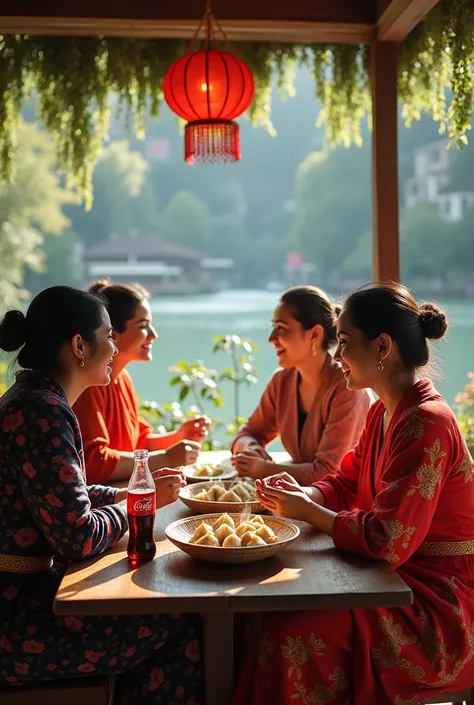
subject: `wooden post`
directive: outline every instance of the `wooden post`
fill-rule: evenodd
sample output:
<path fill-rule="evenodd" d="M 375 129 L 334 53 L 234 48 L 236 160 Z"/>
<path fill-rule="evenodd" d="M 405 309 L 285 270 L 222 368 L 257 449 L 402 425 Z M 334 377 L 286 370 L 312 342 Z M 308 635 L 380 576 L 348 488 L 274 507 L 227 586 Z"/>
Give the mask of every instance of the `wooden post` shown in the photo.
<path fill-rule="evenodd" d="M 371 69 L 373 130 L 372 147 L 373 213 L 373 271 L 375 280 L 400 280 L 399 212 L 398 191 L 398 141 L 397 137 L 398 119 L 397 90 L 397 66 L 398 44 L 392 43 L 374 42 L 371 46 Z"/>

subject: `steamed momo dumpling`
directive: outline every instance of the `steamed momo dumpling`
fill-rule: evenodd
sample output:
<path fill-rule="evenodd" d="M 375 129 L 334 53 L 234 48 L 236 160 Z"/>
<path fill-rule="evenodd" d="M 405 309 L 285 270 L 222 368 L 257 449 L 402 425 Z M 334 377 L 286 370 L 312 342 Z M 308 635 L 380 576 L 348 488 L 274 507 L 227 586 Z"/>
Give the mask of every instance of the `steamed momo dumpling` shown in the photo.
<path fill-rule="evenodd" d="M 208 524 L 206 522 L 202 522 L 198 528 L 196 530 L 190 540 L 189 543 L 195 543 L 201 538 L 209 532 L 212 532 L 212 527 Z"/>
<path fill-rule="evenodd" d="M 247 543 L 246 545 L 249 546 L 263 545 L 263 546 L 267 545 L 265 541 L 259 536 L 256 534 L 251 534 L 250 538 Z"/>
<path fill-rule="evenodd" d="M 242 481 L 240 484 L 251 494 L 255 494 L 255 486 L 248 482 Z"/>
<path fill-rule="evenodd" d="M 228 490 L 220 497 L 220 501 L 223 502 L 239 503 L 241 502 L 241 498 L 232 490 Z"/>
<path fill-rule="evenodd" d="M 214 530 L 215 530 L 220 526 L 223 524 L 227 524 L 228 525 L 233 529 L 235 529 L 235 524 L 233 519 L 226 513 L 225 513 L 218 517 L 214 524 Z"/>
<path fill-rule="evenodd" d="M 255 532 L 257 536 L 264 540 L 266 544 L 274 543 L 278 540 L 277 537 L 271 528 L 266 525 L 261 525 Z"/>
<path fill-rule="evenodd" d="M 215 535 L 217 538 L 219 542 L 219 544 L 222 544 L 224 540 L 225 539 L 229 536 L 234 533 L 234 529 L 232 528 L 227 524 L 221 524 L 221 526 L 215 531 Z"/>
<path fill-rule="evenodd" d="M 209 466 L 205 465 L 202 465 L 204 466 L 199 467 L 195 470 L 194 475 L 196 477 L 212 477 L 212 470 Z"/>
<path fill-rule="evenodd" d="M 255 516 L 251 517 L 250 522 L 251 523 L 255 525 L 264 525 L 265 523 L 264 519 L 259 515 L 253 515 Z M 258 528 L 258 526 L 255 527 Z"/>
<path fill-rule="evenodd" d="M 241 501 L 246 502 L 252 501 L 251 500 L 251 495 L 243 485 L 243 483 L 239 483 L 232 487 L 232 491 L 239 497 Z"/>
<path fill-rule="evenodd" d="M 207 492 L 208 496 L 211 501 L 219 501 L 221 497 L 225 494 L 225 489 L 219 485 L 216 484 L 216 485 L 211 488 Z"/>
<path fill-rule="evenodd" d="M 222 544 L 222 547 L 240 547 L 241 545 L 241 540 L 234 532 L 226 537 Z"/>
<path fill-rule="evenodd" d="M 196 545 L 218 546 L 220 545 L 218 540 L 215 535 L 211 532 L 208 532 L 198 540 L 196 541 Z"/>
<path fill-rule="evenodd" d="M 193 499 L 198 500 L 204 501 L 208 501 L 209 499 L 208 493 L 206 490 L 202 490 L 194 496 Z"/>
<path fill-rule="evenodd" d="M 247 546 L 254 537 L 258 538 L 254 532 L 252 531 L 247 531 L 240 537 L 241 539 L 241 545 L 243 546 Z"/>
<path fill-rule="evenodd" d="M 236 532 L 237 536 L 241 538 L 247 532 L 255 532 L 255 528 L 253 524 L 251 524 L 248 522 L 243 522 L 237 527 Z"/>

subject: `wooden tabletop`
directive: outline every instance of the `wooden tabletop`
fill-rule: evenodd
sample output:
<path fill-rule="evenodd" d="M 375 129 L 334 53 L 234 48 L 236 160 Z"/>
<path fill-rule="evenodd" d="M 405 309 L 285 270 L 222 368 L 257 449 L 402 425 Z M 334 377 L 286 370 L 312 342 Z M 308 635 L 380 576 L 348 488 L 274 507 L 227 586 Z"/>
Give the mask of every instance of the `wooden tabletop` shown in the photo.
<path fill-rule="evenodd" d="M 136 568 L 130 566 L 126 553 L 126 536 L 106 554 L 91 560 L 72 564 L 62 582 L 54 603 L 54 610 L 57 615 L 104 614 L 129 614 L 260 611 L 308 609 L 335 609 L 409 605 L 412 600 L 412 592 L 395 572 L 386 563 L 373 561 L 335 550 L 332 539 L 299 522 L 301 536 L 286 550 L 271 559 L 249 565 L 218 565 L 196 561 L 165 539 L 164 528 L 173 521 L 191 513 L 180 501 L 157 512 L 155 527 L 157 550 L 155 559 Z"/>

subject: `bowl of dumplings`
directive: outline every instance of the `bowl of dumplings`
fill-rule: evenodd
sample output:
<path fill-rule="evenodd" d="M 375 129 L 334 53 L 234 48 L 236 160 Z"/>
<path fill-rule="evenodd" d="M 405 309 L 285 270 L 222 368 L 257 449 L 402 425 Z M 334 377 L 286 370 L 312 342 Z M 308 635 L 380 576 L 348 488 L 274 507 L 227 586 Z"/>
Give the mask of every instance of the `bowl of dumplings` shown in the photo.
<path fill-rule="evenodd" d="M 188 483 L 195 483 L 205 481 L 221 479 L 224 480 L 231 479 L 237 476 L 237 470 L 235 470 L 231 464 L 220 464 L 205 463 L 188 466 L 183 466 L 181 469 Z"/>
<path fill-rule="evenodd" d="M 299 528 L 287 520 L 271 516 L 267 517 L 249 514 L 233 514 L 225 512 L 221 514 L 209 514 L 177 520 L 168 526 L 165 531 L 167 538 L 176 546 L 194 558 L 215 563 L 250 563 L 259 561 L 272 556 L 288 547 L 298 536 L 300 532 Z"/>
<path fill-rule="evenodd" d="M 211 513 L 217 510 L 230 513 L 243 512 L 254 513 L 263 512 L 264 508 L 257 498 L 254 481 L 249 478 L 243 478 L 238 480 L 201 482 L 183 487 L 179 495 L 181 501 L 197 514 Z"/>

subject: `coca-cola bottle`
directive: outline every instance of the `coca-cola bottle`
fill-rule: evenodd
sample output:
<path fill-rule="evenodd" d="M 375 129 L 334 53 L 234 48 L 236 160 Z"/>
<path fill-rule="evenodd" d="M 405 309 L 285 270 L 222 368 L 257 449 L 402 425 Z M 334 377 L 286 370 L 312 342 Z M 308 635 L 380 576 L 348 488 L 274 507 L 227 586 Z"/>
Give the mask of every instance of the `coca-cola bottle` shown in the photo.
<path fill-rule="evenodd" d="M 129 529 L 129 539 L 127 551 L 129 559 L 133 561 L 143 561 L 152 559 L 156 552 L 156 546 L 154 540 L 154 522 L 156 507 L 156 491 L 154 481 L 148 466 L 148 450 L 135 450 L 134 455 L 134 468 L 128 485 L 127 506 Z"/>

